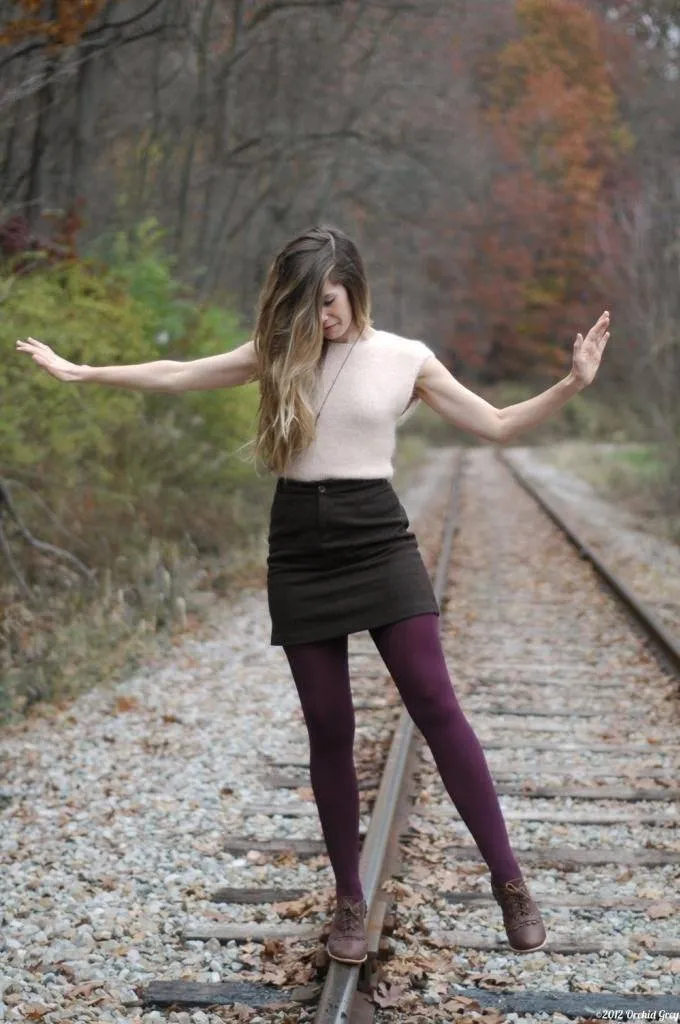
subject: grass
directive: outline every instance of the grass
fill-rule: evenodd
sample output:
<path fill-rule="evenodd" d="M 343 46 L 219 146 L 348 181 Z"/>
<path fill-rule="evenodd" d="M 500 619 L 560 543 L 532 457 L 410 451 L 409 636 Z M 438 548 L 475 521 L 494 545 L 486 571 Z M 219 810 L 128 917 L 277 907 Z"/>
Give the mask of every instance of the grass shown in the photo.
<path fill-rule="evenodd" d="M 156 657 L 172 649 L 182 635 L 201 635 L 208 626 L 213 606 L 239 592 L 244 587 L 264 584 L 263 563 L 266 559 L 267 496 L 273 491 L 271 480 L 254 478 L 247 487 L 222 495 L 223 517 L 230 524 L 229 537 L 220 537 L 213 548 L 201 552 L 192 541 L 169 542 L 147 533 L 143 547 L 137 534 L 115 540 L 124 552 L 100 573 L 95 584 L 87 585 L 56 571 L 50 561 L 40 554 L 33 558 L 31 579 L 33 600 L 32 606 L 12 594 L 9 584 L 0 595 L 2 609 L 0 656 L 0 724 L 10 724 L 53 703 L 61 707 L 95 685 L 113 685 Z"/>
<path fill-rule="evenodd" d="M 214 518 L 207 516 L 199 548 L 193 541 L 169 542 L 154 536 L 153 526 L 132 530 L 124 537 L 117 536 L 115 546 L 122 551 L 89 588 L 57 571 L 47 557 L 35 555 L 31 582 L 36 601 L 32 608 L 12 594 L 9 584 L 0 595 L 0 725 L 13 725 L 32 714 L 49 715 L 66 707 L 81 693 L 97 686 L 112 686 L 146 665 L 169 654 L 188 634 L 199 639 L 214 634 L 213 624 L 246 588 L 265 588 L 268 522 L 275 477 L 253 473 L 251 478 L 223 493 L 219 498 L 221 528 L 217 537 Z M 413 431 L 397 439 L 394 484 L 397 489 L 405 488 L 423 460 L 429 440 Z M 108 527 L 116 529 L 115 515 Z"/>
<path fill-rule="evenodd" d="M 636 516 L 643 517 L 650 532 L 674 543 L 680 542 L 680 515 L 677 508 L 669 498 L 670 478 L 669 462 L 662 445 L 650 443 L 597 444 L 585 441 L 566 441 L 558 444 L 541 446 L 541 456 L 553 466 L 570 472 L 589 483 L 597 494 L 625 508 Z"/>

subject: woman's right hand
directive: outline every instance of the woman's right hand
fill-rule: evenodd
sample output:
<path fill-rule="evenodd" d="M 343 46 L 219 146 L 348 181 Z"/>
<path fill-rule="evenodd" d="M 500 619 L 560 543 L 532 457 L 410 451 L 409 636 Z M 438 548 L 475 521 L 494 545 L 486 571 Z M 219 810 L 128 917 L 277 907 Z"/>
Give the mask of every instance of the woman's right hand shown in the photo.
<path fill-rule="evenodd" d="M 84 367 L 68 361 L 59 356 L 47 345 L 35 339 L 29 337 L 26 341 L 17 340 L 17 350 L 29 353 L 37 364 L 43 367 L 50 374 L 60 380 L 69 382 L 80 381 L 84 380 Z"/>

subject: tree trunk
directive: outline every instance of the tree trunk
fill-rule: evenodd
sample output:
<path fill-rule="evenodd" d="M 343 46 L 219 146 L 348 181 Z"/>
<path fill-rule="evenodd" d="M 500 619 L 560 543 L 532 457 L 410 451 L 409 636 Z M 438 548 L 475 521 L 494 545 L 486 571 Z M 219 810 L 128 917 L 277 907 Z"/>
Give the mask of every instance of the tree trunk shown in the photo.
<path fill-rule="evenodd" d="M 182 169 L 179 190 L 179 209 L 175 240 L 175 250 L 180 270 L 183 270 L 183 258 L 186 242 L 187 220 L 190 198 L 190 187 L 193 164 L 198 141 L 205 127 L 207 112 L 207 84 L 208 68 L 207 51 L 210 27 L 215 0 L 205 0 L 196 52 L 198 67 L 198 79 L 194 104 L 194 112 L 189 140 Z"/>
<path fill-rule="evenodd" d="M 42 195 L 43 163 L 47 145 L 48 135 L 47 126 L 50 113 L 54 100 L 54 76 L 58 63 L 58 57 L 49 57 L 44 59 L 44 76 L 36 97 L 36 119 L 28 171 L 28 179 L 25 197 L 26 217 L 31 230 L 35 230 L 41 215 L 43 199 Z M 56 0 L 53 0 L 52 9 L 53 17 L 56 18 Z"/>

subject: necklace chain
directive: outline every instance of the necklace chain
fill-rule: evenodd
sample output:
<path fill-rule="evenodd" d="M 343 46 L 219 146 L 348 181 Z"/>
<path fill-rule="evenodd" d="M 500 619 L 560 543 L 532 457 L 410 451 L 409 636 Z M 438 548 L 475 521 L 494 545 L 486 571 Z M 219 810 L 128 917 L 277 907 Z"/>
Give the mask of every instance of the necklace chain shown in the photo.
<path fill-rule="evenodd" d="M 352 345 L 332 383 L 325 396 L 315 418 L 315 425 L 316 425 L 322 409 L 339 375 L 350 356 L 360 336 L 359 334 Z"/>

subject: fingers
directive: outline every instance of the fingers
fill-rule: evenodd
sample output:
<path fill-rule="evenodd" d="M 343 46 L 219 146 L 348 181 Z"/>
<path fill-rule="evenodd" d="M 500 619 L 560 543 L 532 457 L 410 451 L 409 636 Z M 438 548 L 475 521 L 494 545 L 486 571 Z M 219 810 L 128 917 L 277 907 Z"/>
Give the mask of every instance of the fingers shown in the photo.
<path fill-rule="evenodd" d="M 17 347 L 25 350 L 38 349 L 46 350 L 50 347 L 35 339 L 30 337 L 24 341 L 22 340 L 17 340 Z"/>
<path fill-rule="evenodd" d="M 598 346 L 602 346 L 604 336 L 607 331 L 609 326 L 610 316 L 609 311 L 605 310 L 588 333 L 587 341 L 595 341 Z"/>
<path fill-rule="evenodd" d="M 44 366 L 42 360 L 48 358 L 54 358 L 55 354 L 49 346 L 33 338 L 30 337 L 25 340 L 17 340 L 16 345 L 17 350 L 26 352 L 33 356 L 34 360 Z"/>

